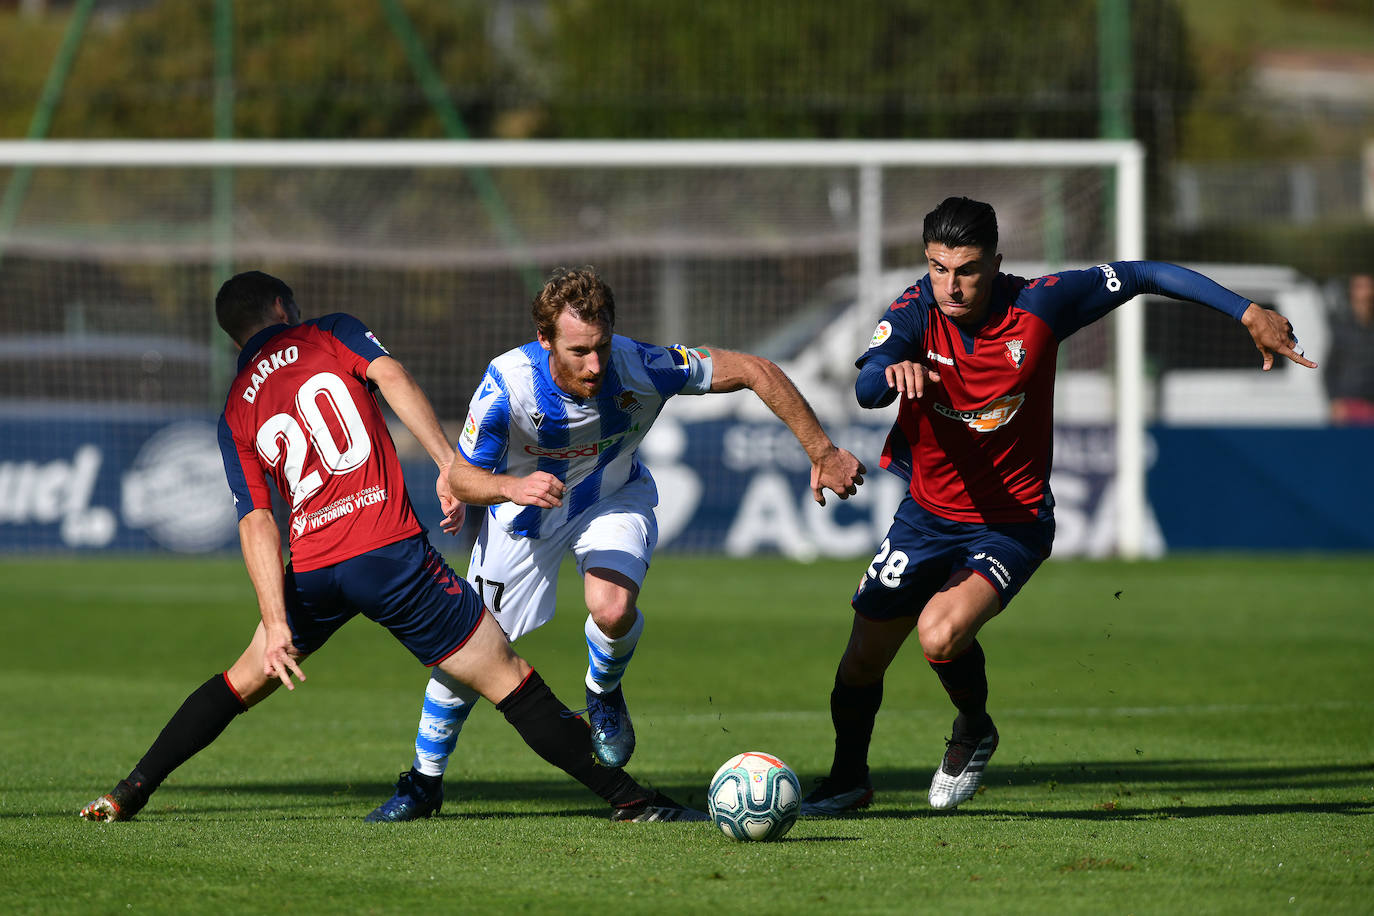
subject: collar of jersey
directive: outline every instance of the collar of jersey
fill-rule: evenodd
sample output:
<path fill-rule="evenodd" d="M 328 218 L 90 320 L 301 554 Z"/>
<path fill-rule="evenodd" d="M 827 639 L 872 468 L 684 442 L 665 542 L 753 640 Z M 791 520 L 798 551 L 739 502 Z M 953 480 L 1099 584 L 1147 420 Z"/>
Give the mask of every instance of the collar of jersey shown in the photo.
<path fill-rule="evenodd" d="M 241 370 L 253 360 L 267 340 L 279 333 L 290 328 L 288 324 L 277 324 L 265 328 L 254 335 L 244 344 L 237 361 L 237 369 Z"/>

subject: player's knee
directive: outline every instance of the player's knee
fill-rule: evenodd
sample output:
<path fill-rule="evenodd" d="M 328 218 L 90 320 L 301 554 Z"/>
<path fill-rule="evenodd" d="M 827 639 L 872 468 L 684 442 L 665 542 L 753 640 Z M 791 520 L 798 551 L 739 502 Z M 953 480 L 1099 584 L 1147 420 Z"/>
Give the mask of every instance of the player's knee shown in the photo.
<path fill-rule="evenodd" d="M 610 602 L 589 607 L 589 612 L 596 626 L 608 637 L 614 639 L 626 635 L 633 627 L 638 617 L 638 612 L 633 604 L 626 605 L 618 602 Z"/>
<path fill-rule="evenodd" d="M 265 675 L 260 666 L 255 669 L 251 667 L 241 668 L 237 666 L 226 672 L 226 678 L 231 688 L 244 704 L 245 708 L 251 708 L 275 691 L 282 684 L 278 679 Z"/>
<path fill-rule="evenodd" d="M 947 622 L 936 622 L 926 626 L 924 622 L 918 629 L 918 635 L 923 653 L 930 661 L 939 662 L 948 661 L 958 656 L 965 646 L 966 642 L 965 635 L 955 626 Z"/>

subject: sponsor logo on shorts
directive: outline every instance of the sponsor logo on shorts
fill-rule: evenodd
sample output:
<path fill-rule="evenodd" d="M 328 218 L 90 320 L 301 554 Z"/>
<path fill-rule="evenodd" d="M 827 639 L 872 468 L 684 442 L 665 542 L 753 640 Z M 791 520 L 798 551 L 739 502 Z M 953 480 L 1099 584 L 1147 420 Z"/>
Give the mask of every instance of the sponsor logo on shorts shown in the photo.
<path fill-rule="evenodd" d="M 933 405 L 936 412 L 945 417 L 963 422 L 975 431 L 987 433 L 1004 426 L 1011 421 L 1025 400 L 1025 392 L 1001 397 L 982 407 L 973 410 L 961 411 L 937 402 Z"/>
<path fill-rule="evenodd" d="M 891 336 L 892 330 L 892 326 L 890 322 L 886 320 L 882 320 L 878 324 L 873 333 L 869 346 L 870 348 L 878 346 L 885 342 Z"/>
<path fill-rule="evenodd" d="M 627 436 L 640 430 L 639 424 L 634 424 L 629 429 L 598 441 L 581 445 L 566 446 L 558 448 L 544 448 L 534 445 L 524 445 L 524 451 L 528 454 L 538 457 L 556 460 L 571 460 L 597 456 Z"/>
<path fill-rule="evenodd" d="M 998 582 L 1001 588 L 1007 588 L 1011 580 L 1010 572 L 1000 560 L 983 552 L 979 552 L 972 559 L 976 561 L 985 561 L 988 565 L 988 571 Z"/>

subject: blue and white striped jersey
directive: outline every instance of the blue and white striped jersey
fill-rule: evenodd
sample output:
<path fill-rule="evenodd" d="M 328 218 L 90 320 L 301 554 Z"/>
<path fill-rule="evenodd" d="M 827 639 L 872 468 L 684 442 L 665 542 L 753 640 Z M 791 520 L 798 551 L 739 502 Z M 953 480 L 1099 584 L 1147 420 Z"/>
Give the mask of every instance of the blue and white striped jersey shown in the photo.
<path fill-rule="evenodd" d="M 512 534 L 533 538 L 545 536 L 627 483 L 650 474 L 638 457 L 638 447 L 667 400 L 675 394 L 703 394 L 710 390 L 713 366 L 708 350 L 650 345 L 614 334 L 609 368 L 599 393 L 593 398 L 576 398 L 560 390 L 550 374 L 549 355 L 536 340 L 494 358 L 472 400 L 459 443 L 460 452 L 473 466 L 522 477 L 540 469 L 558 477 L 566 486 L 562 507 L 551 509 L 503 503 L 489 507 L 490 521 Z"/>

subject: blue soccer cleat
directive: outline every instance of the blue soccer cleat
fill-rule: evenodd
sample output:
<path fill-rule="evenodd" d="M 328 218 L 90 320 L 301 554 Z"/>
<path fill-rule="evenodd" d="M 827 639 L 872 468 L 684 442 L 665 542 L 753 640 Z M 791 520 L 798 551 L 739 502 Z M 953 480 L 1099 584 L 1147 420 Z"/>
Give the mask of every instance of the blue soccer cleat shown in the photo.
<path fill-rule="evenodd" d="M 433 788 L 426 788 L 424 782 L 430 781 L 412 769 L 400 774 L 394 795 L 367 815 L 363 821 L 369 823 L 392 822 L 407 822 L 430 817 L 441 810 L 443 801 L 442 782 L 439 778 L 433 779 Z"/>
<path fill-rule="evenodd" d="M 593 752 L 599 762 L 607 767 L 623 767 L 629 760 L 635 748 L 635 733 L 626 707 L 621 688 L 617 686 L 614 690 L 599 694 L 587 689 L 587 712 L 590 723 Z"/>

